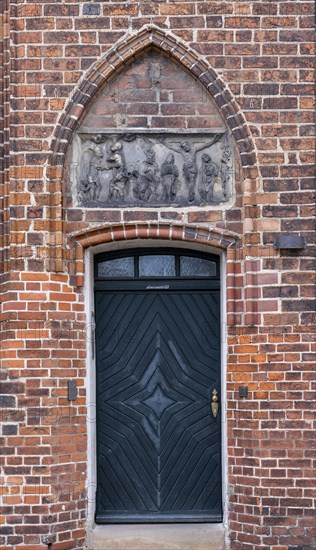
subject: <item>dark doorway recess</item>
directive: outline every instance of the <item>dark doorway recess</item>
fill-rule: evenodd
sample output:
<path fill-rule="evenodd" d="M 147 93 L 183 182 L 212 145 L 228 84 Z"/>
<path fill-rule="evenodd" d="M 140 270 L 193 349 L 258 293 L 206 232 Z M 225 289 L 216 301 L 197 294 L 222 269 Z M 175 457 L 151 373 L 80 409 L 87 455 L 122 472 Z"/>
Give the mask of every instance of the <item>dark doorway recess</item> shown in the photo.
<path fill-rule="evenodd" d="M 176 249 L 139 249 L 132 252 L 97 255 L 95 265 L 95 289 L 97 388 L 97 488 L 96 521 L 100 523 L 185 522 L 218 522 L 222 521 L 221 438 L 221 410 L 215 418 L 211 406 L 213 389 L 216 389 L 220 398 L 220 316 L 219 257 Z"/>

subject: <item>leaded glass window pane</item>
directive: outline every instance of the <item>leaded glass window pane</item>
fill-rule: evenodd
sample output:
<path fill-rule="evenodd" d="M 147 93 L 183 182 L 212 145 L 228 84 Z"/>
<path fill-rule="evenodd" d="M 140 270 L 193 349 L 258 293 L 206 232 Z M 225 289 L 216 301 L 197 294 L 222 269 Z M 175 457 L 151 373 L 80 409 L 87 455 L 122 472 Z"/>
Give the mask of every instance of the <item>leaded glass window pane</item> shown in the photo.
<path fill-rule="evenodd" d="M 180 256 L 180 276 L 189 277 L 205 277 L 216 276 L 216 263 L 212 261 L 205 259 L 192 257 Z"/>
<path fill-rule="evenodd" d="M 103 262 L 98 264 L 98 277 L 134 277 L 134 257 L 124 257 L 126 258 L 121 258 L 109 260 Z"/>
<path fill-rule="evenodd" d="M 139 277 L 150 277 L 152 276 L 157 277 L 172 277 L 176 275 L 175 268 L 175 257 L 170 255 L 146 255 L 144 256 L 140 256 L 139 261 Z"/>

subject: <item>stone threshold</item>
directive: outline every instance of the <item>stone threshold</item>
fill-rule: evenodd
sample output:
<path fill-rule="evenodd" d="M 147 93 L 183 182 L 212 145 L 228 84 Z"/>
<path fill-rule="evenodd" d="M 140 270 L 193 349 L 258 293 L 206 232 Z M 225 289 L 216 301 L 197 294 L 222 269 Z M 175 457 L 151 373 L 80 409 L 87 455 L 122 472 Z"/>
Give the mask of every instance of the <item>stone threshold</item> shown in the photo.
<path fill-rule="evenodd" d="M 144 524 L 96 525 L 90 534 L 90 543 L 87 548 L 90 550 L 225 550 L 225 531 L 222 524 L 210 524 L 196 523 L 194 524 Z"/>

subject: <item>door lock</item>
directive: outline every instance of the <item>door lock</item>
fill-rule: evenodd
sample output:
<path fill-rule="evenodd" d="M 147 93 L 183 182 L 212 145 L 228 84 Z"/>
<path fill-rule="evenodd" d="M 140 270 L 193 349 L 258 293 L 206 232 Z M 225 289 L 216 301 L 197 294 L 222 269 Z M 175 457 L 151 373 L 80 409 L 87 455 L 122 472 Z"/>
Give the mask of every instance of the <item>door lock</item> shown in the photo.
<path fill-rule="evenodd" d="M 216 389 L 214 389 L 212 393 L 212 401 L 211 405 L 213 417 L 216 418 L 218 413 L 219 406 L 218 399 L 218 393 Z"/>

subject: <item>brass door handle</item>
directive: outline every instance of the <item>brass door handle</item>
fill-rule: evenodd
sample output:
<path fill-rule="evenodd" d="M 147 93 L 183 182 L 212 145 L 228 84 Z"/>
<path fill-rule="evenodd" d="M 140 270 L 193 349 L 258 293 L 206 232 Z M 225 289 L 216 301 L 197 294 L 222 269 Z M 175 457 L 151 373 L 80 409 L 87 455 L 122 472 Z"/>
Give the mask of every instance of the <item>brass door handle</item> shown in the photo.
<path fill-rule="evenodd" d="M 218 413 L 219 408 L 218 397 L 218 393 L 216 389 L 214 389 L 212 393 L 212 400 L 211 405 L 213 417 L 216 418 Z"/>

